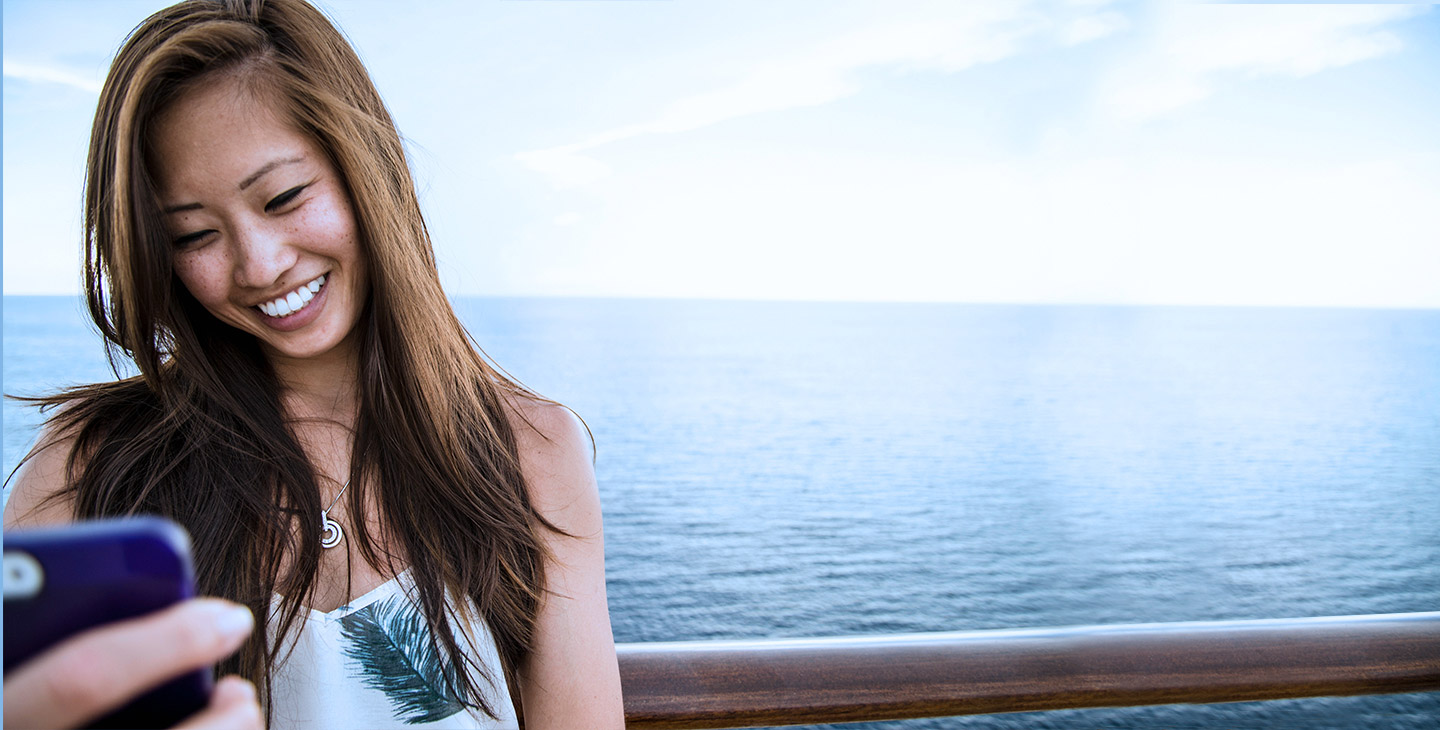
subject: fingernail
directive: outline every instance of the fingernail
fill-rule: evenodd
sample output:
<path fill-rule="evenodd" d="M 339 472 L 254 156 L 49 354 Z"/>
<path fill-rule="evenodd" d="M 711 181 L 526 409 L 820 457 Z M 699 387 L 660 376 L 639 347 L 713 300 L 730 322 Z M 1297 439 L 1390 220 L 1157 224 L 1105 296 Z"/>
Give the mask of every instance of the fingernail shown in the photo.
<path fill-rule="evenodd" d="M 252 683 L 237 676 L 232 675 L 224 678 L 217 684 L 217 691 L 223 687 L 226 692 L 233 694 L 238 694 L 237 699 L 245 701 L 252 701 L 256 699 L 257 695 L 255 687 Z"/>
<path fill-rule="evenodd" d="M 214 621 L 215 628 L 224 636 L 231 639 L 246 636 L 254 629 L 254 618 L 252 612 L 245 606 L 229 603 L 223 603 L 217 605 Z"/>

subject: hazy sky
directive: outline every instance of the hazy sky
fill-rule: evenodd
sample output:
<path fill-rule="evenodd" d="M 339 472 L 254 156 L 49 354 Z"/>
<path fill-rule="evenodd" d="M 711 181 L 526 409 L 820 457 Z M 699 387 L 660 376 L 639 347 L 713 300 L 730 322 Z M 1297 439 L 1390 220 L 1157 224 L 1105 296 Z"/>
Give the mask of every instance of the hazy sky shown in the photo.
<path fill-rule="evenodd" d="M 778 0 L 353 2 L 330 0 L 321 5 L 353 40 L 406 135 L 447 287 L 452 294 L 654 296 L 789 299 L 1230 304 L 1440 307 L 1440 16 L 1430 4 L 1257 4 Z M 4 0 L 4 291 L 13 294 L 78 290 L 79 195 L 88 130 L 103 72 L 125 33 L 162 2 Z"/>

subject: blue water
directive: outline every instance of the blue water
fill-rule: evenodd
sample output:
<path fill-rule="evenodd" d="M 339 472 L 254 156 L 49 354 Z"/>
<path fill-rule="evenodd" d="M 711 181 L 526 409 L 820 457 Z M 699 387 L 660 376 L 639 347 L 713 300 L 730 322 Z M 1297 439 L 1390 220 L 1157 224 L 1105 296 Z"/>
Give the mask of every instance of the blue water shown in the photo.
<path fill-rule="evenodd" d="M 594 431 L 606 521 L 611 613 L 618 641 L 814 636 L 1106 623 L 1315 616 L 1440 610 L 1440 311 L 764 303 L 622 300 L 464 299 L 456 306 L 486 352 L 526 384 L 577 409 Z M 1438 727 L 1440 693 L 1216 705 L 1087 710 L 868 724 L 867 728 L 1299 728 Z M 4 390 L 21 394 L 103 377 L 109 369 L 73 298 L 4 298 Z M 34 415 L 7 402 L 3 449 L 7 472 L 33 439 Z"/>

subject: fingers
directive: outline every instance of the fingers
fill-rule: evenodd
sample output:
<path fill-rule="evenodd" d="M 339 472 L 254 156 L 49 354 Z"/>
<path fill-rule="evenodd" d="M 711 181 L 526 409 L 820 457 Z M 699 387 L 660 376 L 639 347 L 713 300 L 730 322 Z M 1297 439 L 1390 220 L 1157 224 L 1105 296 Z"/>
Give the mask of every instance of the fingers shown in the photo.
<path fill-rule="evenodd" d="M 48 728 L 75 727 L 121 705 L 127 700 L 182 673 L 210 665 L 234 652 L 254 628 L 254 618 L 246 607 L 216 599 L 193 599 L 156 613 L 86 631 L 62 643 L 10 673 L 4 684 L 4 725 L 11 727 Z"/>
<path fill-rule="evenodd" d="M 263 730 L 263 721 L 255 690 L 252 684 L 238 677 L 231 676 L 218 681 L 207 708 L 177 727 L 176 730 Z"/>

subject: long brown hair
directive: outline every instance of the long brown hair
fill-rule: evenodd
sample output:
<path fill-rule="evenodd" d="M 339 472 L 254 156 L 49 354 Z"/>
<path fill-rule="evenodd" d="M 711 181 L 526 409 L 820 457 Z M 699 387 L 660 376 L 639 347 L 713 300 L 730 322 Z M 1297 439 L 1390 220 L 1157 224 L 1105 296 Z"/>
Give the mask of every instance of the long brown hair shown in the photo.
<path fill-rule="evenodd" d="M 494 716 L 478 688 L 497 679 L 466 659 L 448 610 L 447 591 L 471 599 L 495 637 L 505 673 L 512 676 L 529 652 L 540 602 L 545 556 L 540 530 L 555 529 L 538 514 L 527 495 L 510 418 L 517 400 L 539 398 L 489 364 L 454 314 L 442 290 L 400 136 L 356 53 L 326 17 L 302 0 L 189 0 L 152 15 L 132 32 L 120 50 L 103 87 L 92 132 L 84 201 L 86 302 L 113 361 L 131 360 L 140 375 L 35 399 L 58 410 L 52 427 L 75 438 L 63 494 L 73 497 L 77 519 L 151 512 L 175 519 L 191 531 L 200 591 L 244 602 L 263 618 L 278 593 L 280 637 L 292 630 L 313 590 L 320 560 L 320 520 L 319 477 L 288 425 L 276 376 L 253 337 L 221 323 L 194 300 L 172 271 L 172 246 L 159 209 L 147 138 L 159 113 L 190 89 L 223 76 L 240 80 L 328 154 L 350 194 L 372 292 L 358 323 L 360 404 L 353 438 L 348 513 L 365 515 L 364 504 L 378 505 L 380 535 L 371 535 L 363 519 L 352 526 L 362 558 L 379 569 L 406 559 L 437 645 L 456 670 L 457 694 Z M 269 707 L 269 677 L 284 644 L 260 631 L 223 667 L 257 683 Z"/>

